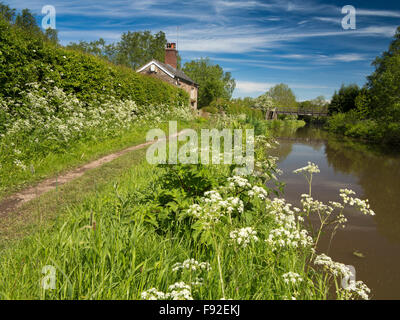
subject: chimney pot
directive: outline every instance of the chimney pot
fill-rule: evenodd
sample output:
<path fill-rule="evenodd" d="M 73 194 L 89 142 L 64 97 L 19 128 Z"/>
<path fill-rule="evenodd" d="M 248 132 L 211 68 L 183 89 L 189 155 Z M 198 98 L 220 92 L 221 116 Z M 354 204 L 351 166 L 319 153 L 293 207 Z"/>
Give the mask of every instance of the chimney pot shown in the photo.
<path fill-rule="evenodd" d="M 165 52 L 165 63 L 171 66 L 176 69 L 177 67 L 177 56 L 176 43 L 167 43 L 166 49 Z"/>

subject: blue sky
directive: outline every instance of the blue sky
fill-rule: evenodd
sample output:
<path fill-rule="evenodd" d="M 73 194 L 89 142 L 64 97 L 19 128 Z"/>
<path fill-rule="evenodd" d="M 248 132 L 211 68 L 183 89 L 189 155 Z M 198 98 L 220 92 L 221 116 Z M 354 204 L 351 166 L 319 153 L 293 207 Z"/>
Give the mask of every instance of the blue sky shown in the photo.
<path fill-rule="evenodd" d="M 41 19 L 41 10 L 44 5 L 53 5 L 56 9 L 56 26 L 62 44 L 84 40 L 94 40 L 101 37 L 110 42 L 117 41 L 122 33 L 127 31 L 148 30 L 155 32 L 162 30 L 166 33 L 169 41 L 177 43 L 183 62 L 208 56 L 213 62 L 221 65 L 226 71 L 230 71 L 238 83 L 233 97 L 258 96 L 277 83 L 287 83 L 294 91 L 299 100 L 311 99 L 323 94 L 328 99 L 341 84 L 356 83 L 362 86 L 365 82 L 365 77 L 372 72 L 371 61 L 387 48 L 400 22 L 400 6 L 398 0 L 385 1 L 351 0 L 342 1 L 292 0 L 272 0 L 268 1 L 254 0 L 245 1 L 231 0 L 178 1 L 156 0 L 85 0 L 74 0 L 66 1 L 54 0 L 4 1 L 12 7 L 19 9 L 28 7 Z M 341 22 L 344 16 L 340 10 L 346 5 L 353 5 L 356 9 L 356 30 L 343 30 Z"/>

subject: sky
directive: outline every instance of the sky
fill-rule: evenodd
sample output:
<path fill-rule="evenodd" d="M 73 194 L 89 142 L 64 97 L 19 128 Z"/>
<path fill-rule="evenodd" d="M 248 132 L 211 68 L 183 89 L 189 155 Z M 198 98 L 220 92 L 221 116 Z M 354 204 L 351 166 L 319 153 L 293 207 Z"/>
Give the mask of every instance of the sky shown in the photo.
<path fill-rule="evenodd" d="M 286 83 L 292 88 L 299 102 L 323 95 L 328 101 L 334 92 L 343 84 L 355 83 L 362 86 L 373 69 L 370 62 L 387 49 L 400 22 L 400 0 L 357 0 L 335 1 L 301 0 L 251 0 L 247 1 L 233 0 L 181 0 L 177 1 L 159 0 L 71 0 L 67 1 L 53 0 L 8 1 L 2 0 L 11 7 L 19 9 L 28 8 L 36 15 L 39 21 L 45 16 L 42 12 L 42 6 L 51 5 L 56 8 L 56 26 L 61 44 L 65 45 L 71 42 L 98 40 L 102 36 L 108 43 L 119 41 L 122 32 L 148 30 L 153 32 L 164 31 L 169 42 L 177 42 L 179 51 L 184 62 L 208 56 L 213 63 L 218 64 L 231 73 L 236 82 L 234 97 L 256 97 L 278 83 Z M 356 20 L 355 29 L 343 29 L 342 22 L 346 15 L 342 13 L 342 7 L 350 5 L 356 9 Z"/>

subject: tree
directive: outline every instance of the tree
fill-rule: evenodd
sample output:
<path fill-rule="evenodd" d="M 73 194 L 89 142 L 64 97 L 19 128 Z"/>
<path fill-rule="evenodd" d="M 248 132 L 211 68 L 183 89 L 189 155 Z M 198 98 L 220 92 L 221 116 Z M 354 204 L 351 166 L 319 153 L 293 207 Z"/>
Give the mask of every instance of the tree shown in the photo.
<path fill-rule="evenodd" d="M 276 107 L 281 107 L 296 108 L 297 106 L 296 97 L 293 92 L 289 87 L 288 85 L 281 83 L 271 88 L 268 92 L 270 97 L 274 100 Z"/>
<path fill-rule="evenodd" d="M 154 59 L 165 63 L 165 49 L 167 42 L 165 33 L 161 31 L 153 35 L 150 31 L 133 32 L 129 31 L 126 33 L 122 34 L 120 42 L 109 44 L 107 45 L 104 39 L 100 38 L 99 40 L 87 42 L 83 41 L 68 44 L 68 48 L 81 51 L 86 53 L 105 58 L 114 63 L 130 67 L 136 69 Z M 177 68 L 179 69 L 181 65 L 181 58 L 178 52 L 177 57 Z"/>
<path fill-rule="evenodd" d="M 112 59 L 118 64 L 128 66 L 135 69 L 154 59 L 164 62 L 165 58 L 165 49 L 167 42 L 165 33 L 161 31 L 154 35 L 150 31 L 134 32 L 127 31 L 127 33 L 123 33 L 119 42 L 115 46 L 115 57 Z"/>
<path fill-rule="evenodd" d="M 87 42 L 85 41 L 81 41 L 78 43 L 71 43 L 67 45 L 67 48 L 76 50 L 80 51 L 100 57 L 104 57 L 110 60 L 113 55 L 113 49 L 112 45 L 106 45 L 105 39 L 101 38 L 99 40 Z"/>
<path fill-rule="evenodd" d="M 343 84 L 338 92 L 335 91 L 330 104 L 328 108 L 329 114 L 340 113 L 344 113 L 354 109 L 356 109 L 356 105 L 355 101 L 360 92 L 360 89 L 357 84 L 351 84 L 347 86 Z"/>
<path fill-rule="evenodd" d="M 222 68 L 218 64 L 216 65 L 212 64 L 209 58 L 201 58 L 201 59 L 188 62 L 185 63 L 183 71 L 199 85 L 198 100 L 198 104 L 199 108 L 205 107 L 210 105 L 212 101 L 221 98 L 229 100 L 231 97 L 236 84 L 234 79 L 231 76 L 231 72 L 224 72 Z"/>
<path fill-rule="evenodd" d="M 17 9 L 12 9 L 7 5 L 6 5 L 2 2 L 0 2 L 0 17 L 3 17 L 6 21 L 11 22 L 13 22 L 15 16 L 16 10 Z"/>
<path fill-rule="evenodd" d="M 376 58 L 373 63 L 375 70 L 372 75 L 368 76 L 368 81 L 366 86 L 367 92 L 365 92 L 362 98 L 358 99 L 357 106 L 367 112 L 368 115 L 376 119 L 385 119 L 389 121 L 400 121 L 400 27 L 399 27 L 392 42 L 389 47 L 388 51 L 384 52 L 381 56 Z"/>
<path fill-rule="evenodd" d="M 58 37 L 58 31 L 55 29 L 49 28 L 45 30 L 45 36 L 49 41 L 54 43 L 57 44 L 59 40 Z"/>
<path fill-rule="evenodd" d="M 27 31 L 38 34 L 42 32 L 36 22 L 36 20 L 34 16 L 30 11 L 29 9 L 24 9 L 16 16 L 15 21 L 15 25 Z"/>
<path fill-rule="evenodd" d="M 266 93 L 258 97 L 255 101 L 255 106 L 256 108 L 261 110 L 265 115 L 266 118 L 269 110 L 270 111 L 274 106 L 274 101 L 270 95 L 269 92 Z"/>

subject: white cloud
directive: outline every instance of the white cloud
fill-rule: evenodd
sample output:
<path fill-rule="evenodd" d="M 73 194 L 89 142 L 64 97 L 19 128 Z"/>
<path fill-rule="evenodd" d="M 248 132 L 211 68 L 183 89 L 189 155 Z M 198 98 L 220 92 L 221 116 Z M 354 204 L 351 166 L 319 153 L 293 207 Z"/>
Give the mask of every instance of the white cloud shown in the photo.
<path fill-rule="evenodd" d="M 376 10 L 370 10 L 360 9 L 356 9 L 356 13 L 357 15 L 366 16 L 372 16 L 385 17 L 389 17 L 400 18 L 400 11 Z"/>
<path fill-rule="evenodd" d="M 270 88 L 276 84 L 272 83 L 258 82 L 245 81 L 241 81 L 237 80 L 236 83 L 236 90 L 240 91 L 242 93 L 248 94 L 252 93 L 256 93 L 265 92 Z"/>
<path fill-rule="evenodd" d="M 339 17 L 335 18 L 327 17 L 316 17 L 313 19 L 318 20 L 323 22 L 327 22 L 340 25 L 341 23 L 341 18 Z"/>
<path fill-rule="evenodd" d="M 329 55 L 316 54 L 318 55 L 312 54 L 288 54 L 280 55 L 281 58 L 291 59 L 298 60 L 307 60 L 314 63 L 315 64 L 321 63 L 344 62 L 349 62 L 360 61 L 369 60 L 364 55 L 356 53 L 348 53 L 344 54 L 339 54 L 328 56 Z"/>
<path fill-rule="evenodd" d="M 236 83 L 236 91 L 237 89 L 240 94 L 260 94 L 267 91 L 278 83 L 263 82 L 245 81 L 237 80 Z M 295 89 L 328 89 L 331 87 L 318 85 L 310 84 L 306 84 L 288 83 L 289 87 Z"/>
<path fill-rule="evenodd" d="M 329 60 L 333 61 L 346 62 L 350 62 L 367 60 L 364 55 L 353 53 L 351 54 L 338 54 L 328 58 Z"/>

